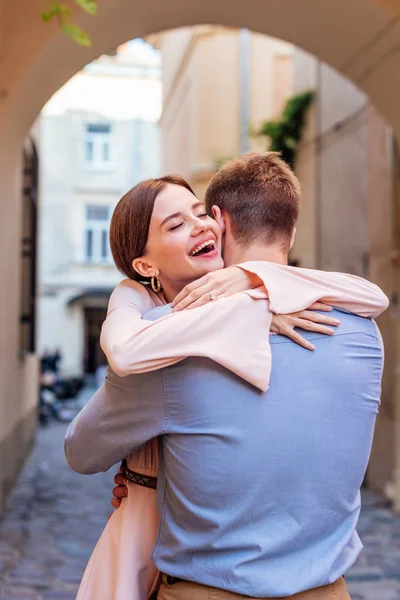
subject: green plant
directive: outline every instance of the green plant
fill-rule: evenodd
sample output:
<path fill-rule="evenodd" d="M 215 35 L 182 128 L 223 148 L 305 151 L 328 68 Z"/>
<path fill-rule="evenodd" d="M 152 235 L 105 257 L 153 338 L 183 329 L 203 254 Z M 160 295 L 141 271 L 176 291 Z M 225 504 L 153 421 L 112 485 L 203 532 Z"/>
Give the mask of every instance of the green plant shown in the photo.
<path fill-rule="evenodd" d="M 297 148 L 301 138 L 307 111 L 313 99 L 314 94 L 311 90 L 295 95 L 288 100 L 280 118 L 279 119 L 267 121 L 262 124 L 257 135 L 266 135 L 270 140 L 270 144 L 269 149 L 280 153 L 283 159 L 293 168 L 295 161 Z"/>
<path fill-rule="evenodd" d="M 62 31 L 80 45 L 86 46 L 90 46 L 91 42 L 88 34 L 80 27 L 70 22 L 70 19 L 72 15 L 72 9 L 63 3 L 53 2 L 47 9 L 41 13 L 41 20 L 46 23 L 54 19 L 57 19 Z M 73 0 L 74 2 L 79 8 L 93 16 L 97 14 L 97 0 Z"/>

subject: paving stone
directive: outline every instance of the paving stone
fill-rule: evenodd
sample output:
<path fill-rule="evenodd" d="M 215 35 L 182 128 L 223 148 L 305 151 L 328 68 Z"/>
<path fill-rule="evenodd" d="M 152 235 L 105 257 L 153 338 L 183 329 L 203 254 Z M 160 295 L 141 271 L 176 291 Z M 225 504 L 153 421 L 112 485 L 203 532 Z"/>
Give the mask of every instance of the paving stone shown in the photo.
<path fill-rule="evenodd" d="M 40 600 L 41 596 L 35 591 L 29 588 L 25 588 L 21 587 L 13 588 L 7 587 L 2 590 L 0 597 L 3 600 Z"/>
<path fill-rule="evenodd" d="M 54 592 L 44 593 L 42 597 L 46 600 L 75 600 L 76 596 L 76 594 L 75 593 L 59 591 L 52 591 Z"/>

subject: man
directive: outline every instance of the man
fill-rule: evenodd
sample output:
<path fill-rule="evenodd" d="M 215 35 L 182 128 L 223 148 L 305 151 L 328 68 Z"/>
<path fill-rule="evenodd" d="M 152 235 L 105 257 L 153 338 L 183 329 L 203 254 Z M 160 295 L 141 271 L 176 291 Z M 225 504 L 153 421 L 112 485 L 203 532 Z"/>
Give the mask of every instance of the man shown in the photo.
<path fill-rule="evenodd" d="M 107 386 L 119 388 L 118 409 L 122 415 L 115 442 L 103 433 L 107 426 L 107 414 L 93 416 L 91 406 L 80 424 L 80 436 L 89 444 L 99 468 L 110 467 L 109 455 L 114 462 L 156 436 L 162 436 L 162 457 L 158 488 L 161 524 L 153 557 L 158 569 L 165 574 L 159 597 L 164 600 L 211 597 L 233 599 L 241 595 L 257 598 L 293 597 L 305 599 L 348 598 L 342 576 L 355 561 L 362 547 L 355 530 L 360 508 L 360 489 L 369 457 L 375 419 L 379 404 L 383 357 L 381 341 L 374 321 L 334 310 L 341 319 L 340 329 L 331 337 L 305 334 L 317 348 L 313 354 L 277 335 L 270 338 L 273 364 L 269 390 L 264 394 L 228 370 L 206 358 L 190 358 L 165 369 L 120 379 L 110 371 Z M 286 264 L 288 251 L 292 243 L 299 202 L 297 181 L 284 163 L 272 154 L 244 156 L 227 164 L 213 178 L 205 196 L 208 210 L 214 205 L 225 230 L 225 262 L 231 264 L 260 260 Z M 67 441 L 67 452 L 79 463 L 82 448 L 72 432 Z M 197 301 L 208 294 L 202 282 L 189 289 Z"/>

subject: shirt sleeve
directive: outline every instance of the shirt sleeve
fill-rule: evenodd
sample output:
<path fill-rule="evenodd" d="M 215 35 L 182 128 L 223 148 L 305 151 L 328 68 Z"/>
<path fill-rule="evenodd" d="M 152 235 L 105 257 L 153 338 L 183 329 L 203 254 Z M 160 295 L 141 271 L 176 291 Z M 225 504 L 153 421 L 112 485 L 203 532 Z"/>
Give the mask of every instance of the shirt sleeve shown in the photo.
<path fill-rule="evenodd" d="M 376 318 L 389 306 L 389 299 L 378 286 L 358 276 L 335 272 L 330 272 L 294 267 L 259 261 L 250 261 L 236 266 L 244 270 L 257 275 L 262 281 L 267 291 L 270 304 L 270 310 L 277 314 L 287 314 L 309 308 L 315 301 L 322 301 L 326 303 L 364 317 Z"/>
<path fill-rule="evenodd" d="M 68 427 L 65 442 L 65 453 L 68 464 L 73 470 L 83 474 L 90 474 L 107 470 L 150 440 L 162 434 L 165 420 L 165 412 L 163 376 L 160 371 L 139 376 L 120 378 L 109 369 L 104 384 L 93 396 Z"/>

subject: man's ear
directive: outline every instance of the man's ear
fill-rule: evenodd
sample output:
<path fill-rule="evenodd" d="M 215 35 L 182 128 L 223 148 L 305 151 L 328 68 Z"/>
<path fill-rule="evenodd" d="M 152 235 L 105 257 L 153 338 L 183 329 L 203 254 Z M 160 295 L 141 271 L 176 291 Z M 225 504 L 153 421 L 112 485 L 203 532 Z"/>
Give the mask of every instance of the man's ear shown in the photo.
<path fill-rule="evenodd" d="M 219 206 L 215 205 L 212 208 L 213 217 L 220 227 L 223 233 L 224 233 L 226 228 L 225 221 L 223 214 Z"/>
<path fill-rule="evenodd" d="M 145 257 L 140 257 L 132 260 L 132 266 L 135 271 L 141 276 L 149 278 L 154 277 L 158 277 L 159 271 L 152 265 L 147 261 Z"/>
<path fill-rule="evenodd" d="M 291 238 L 290 242 L 290 246 L 289 250 L 291 250 L 293 246 L 295 241 L 296 231 L 296 227 L 294 227 Z"/>

